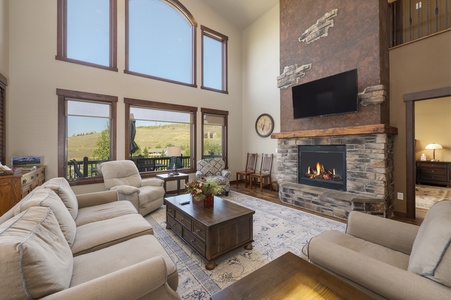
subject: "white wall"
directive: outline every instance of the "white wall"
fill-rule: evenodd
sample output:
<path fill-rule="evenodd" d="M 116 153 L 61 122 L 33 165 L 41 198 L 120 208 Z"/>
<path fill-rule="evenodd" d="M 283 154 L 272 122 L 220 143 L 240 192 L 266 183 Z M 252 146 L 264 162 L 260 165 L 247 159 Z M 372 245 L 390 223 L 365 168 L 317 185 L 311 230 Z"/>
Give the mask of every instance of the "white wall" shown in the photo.
<path fill-rule="evenodd" d="M 243 118 L 242 152 L 241 155 L 243 161 L 242 170 L 245 166 L 245 158 L 247 152 L 265 153 L 271 153 L 276 154 L 277 140 L 269 137 L 265 138 L 258 136 L 255 130 L 255 124 L 257 117 L 263 113 L 267 113 L 271 115 L 275 122 L 275 127 L 274 132 L 280 132 L 280 92 L 277 86 L 277 77 L 280 73 L 280 30 L 279 13 L 280 7 L 277 5 L 243 31 L 242 38 L 242 43 L 243 47 L 242 54 L 243 68 L 242 66 L 243 85 L 242 102 Z M 276 179 L 276 169 L 277 161 L 274 157 L 273 165 L 272 180 Z M 260 164 L 260 155 L 259 160 L 257 164 Z"/>
<path fill-rule="evenodd" d="M 55 0 L 15 0 L 9 2 L 9 93 L 7 147 L 7 161 L 13 156 L 32 155 L 44 156 L 46 167 L 46 179 L 56 177 L 58 148 L 57 139 L 57 88 L 118 96 L 118 126 L 117 141 L 118 159 L 124 159 L 124 97 L 193 106 L 204 107 L 229 111 L 229 168 L 233 174 L 242 167 L 243 140 L 242 133 L 242 89 L 241 32 L 216 13 L 198 1 L 181 1 L 192 14 L 198 23 L 229 36 L 228 50 L 229 64 L 229 94 L 218 93 L 124 74 L 125 62 L 124 56 L 125 48 L 125 1 L 118 1 L 118 72 L 114 72 L 55 60 L 57 40 L 57 13 Z M 273 86 L 278 70 L 272 59 L 269 70 L 264 66 L 258 66 L 259 71 L 272 74 L 262 74 L 264 78 L 271 77 Z M 103 185 L 78 186 L 74 188 L 76 192 L 87 192 L 103 189 Z M 200 85 L 200 30 L 198 26 L 197 60 L 198 64 L 198 85 Z M 279 100 L 266 94 L 259 101 L 270 102 Z M 263 39 L 253 30 L 249 30 L 250 39 Z M 245 93 L 253 104 L 256 92 L 251 91 Z M 272 113 L 274 117 L 279 116 L 272 109 L 272 104 L 263 110 Z M 256 111 L 243 119 L 254 119 L 260 111 Z M 267 147 L 273 151 L 275 146 L 268 147 L 265 142 L 265 147 L 259 147 L 259 150 Z M 200 137 L 197 147 L 200 158 Z M 252 53 L 258 50 L 253 47 L 249 47 Z M 254 127 L 246 122 L 245 128 Z M 267 80 L 263 79 L 262 86 L 266 85 Z M 198 112 L 198 121 L 200 125 L 200 112 Z M 198 125 L 198 138 L 200 135 L 200 127 Z M 250 108 L 246 105 L 247 115 Z M 278 42 L 271 46 L 278 47 Z M 269 53 L 277 52 L 274 48 Z M 254 67 L 254 60 L 250 65 Z M 254 80 L 250 84 L 256 84 Z"/>

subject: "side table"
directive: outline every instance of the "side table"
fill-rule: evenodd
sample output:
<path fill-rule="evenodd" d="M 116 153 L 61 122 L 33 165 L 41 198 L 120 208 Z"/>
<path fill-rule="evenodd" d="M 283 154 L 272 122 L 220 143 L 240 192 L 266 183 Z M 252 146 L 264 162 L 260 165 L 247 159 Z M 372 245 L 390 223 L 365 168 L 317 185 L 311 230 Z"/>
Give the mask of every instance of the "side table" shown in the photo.
<path fill-rule="evenodd" d="M 180 181 L 183 180 L 184 180 L 185 185 L 187 183 L 189 179 L 189 175 L 187 174 L 179 173 L 178 175 L 162 174 L 160 174 L 156 175 L 156 178 L 158 178 L 164 181 L 165 196 L 167 194 L 166 191 L 166 185 L 168 181 L 177 181 L 177 195 L 181 194 L 180 193 Z"/>

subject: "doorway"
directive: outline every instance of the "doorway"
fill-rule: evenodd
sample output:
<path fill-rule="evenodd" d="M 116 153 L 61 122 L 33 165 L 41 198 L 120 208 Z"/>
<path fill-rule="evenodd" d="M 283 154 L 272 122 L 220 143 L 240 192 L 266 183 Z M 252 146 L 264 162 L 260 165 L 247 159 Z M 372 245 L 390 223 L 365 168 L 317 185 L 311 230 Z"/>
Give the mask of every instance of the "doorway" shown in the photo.
<path fill-rule="evenodd" d="M 451 96 L 451 86 L 442 88 L 418 92 L 404 95 L 404 101 L 406 104 L 406 174 L 406 191 L 407 201 L 406 214 L 408 218 L 415 219 L 416 215 L 415 191 L 416 183 L 416 150 L 415 119 L 415 104 L 417 101 L 421 101 L 447 97 Z"/>

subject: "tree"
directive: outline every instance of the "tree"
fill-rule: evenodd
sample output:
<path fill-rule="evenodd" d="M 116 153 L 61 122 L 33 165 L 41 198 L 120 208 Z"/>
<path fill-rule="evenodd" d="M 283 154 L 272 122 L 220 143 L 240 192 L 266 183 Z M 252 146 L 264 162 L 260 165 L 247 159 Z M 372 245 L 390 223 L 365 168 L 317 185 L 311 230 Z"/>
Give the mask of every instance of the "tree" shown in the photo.
<path fill-rule="evenodd" d="M 99 137 L 96 143 L 97 147 L 93 152 L 94 159 L 99 160 L 108 160 L 110 157 L 110 135 L 109 124 L 106 129 L 101 132 Z"/>

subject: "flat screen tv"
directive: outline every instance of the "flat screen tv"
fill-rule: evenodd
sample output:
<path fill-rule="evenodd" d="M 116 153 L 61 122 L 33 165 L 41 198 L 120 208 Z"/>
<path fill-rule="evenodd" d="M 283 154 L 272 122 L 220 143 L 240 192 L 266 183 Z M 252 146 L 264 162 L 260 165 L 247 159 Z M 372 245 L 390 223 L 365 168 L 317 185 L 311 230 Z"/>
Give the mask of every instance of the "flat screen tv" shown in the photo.
<path fill-rule="evenodd" d="M 357 69 L 348 71 L 310 82 L 292 87 L 292 101 L 293 105 L 294 119 L 305 118 L 338 114 L 349 113 L 358 111 L 358 82 Z"/>

